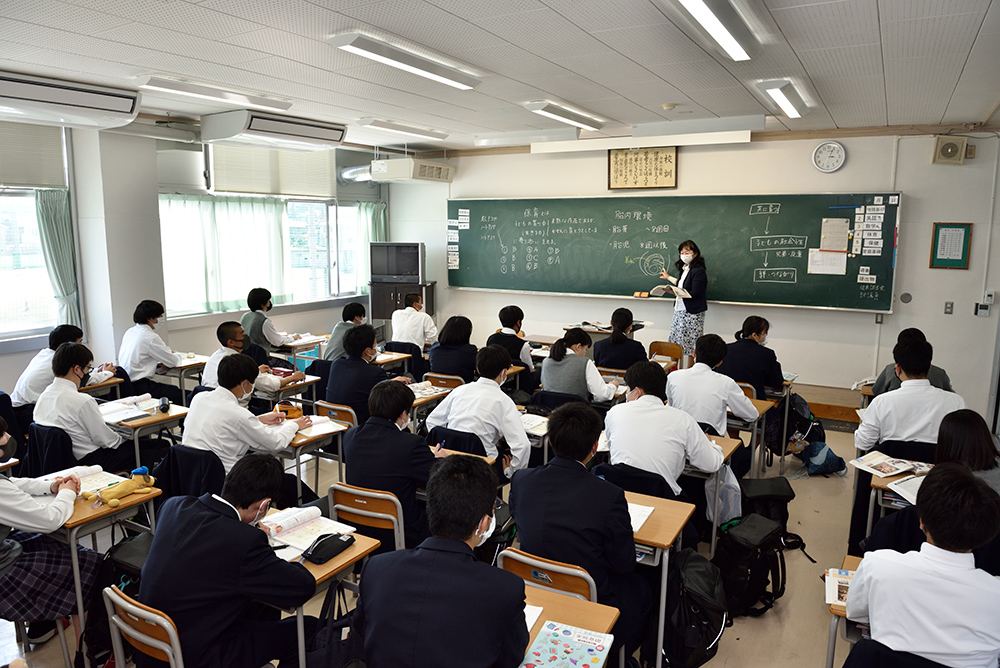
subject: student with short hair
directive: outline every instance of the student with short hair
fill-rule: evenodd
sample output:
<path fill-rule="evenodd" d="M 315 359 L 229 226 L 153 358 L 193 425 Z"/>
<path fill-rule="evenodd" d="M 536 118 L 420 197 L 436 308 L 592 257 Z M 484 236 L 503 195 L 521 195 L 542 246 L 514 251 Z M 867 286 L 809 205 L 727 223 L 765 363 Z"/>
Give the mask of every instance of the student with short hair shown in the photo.
<path fill-rule="evenodd" d="M 464 316 L 457 315 L 449 318 L 441 330 L 438 341 L 429 349 L 429 362 L 431 372 L 444 374 L 461 376 L 466 383 L 473 382 L 475 375 L 475 363 L 477 352 L 476 346 L 470 343 L 473 326 L 471 320 Z"/>
<path fill-rule="evenodd" d="M 219 362 L 217 388 L 209 392 L 202 392 L 194 397 L 184 424 L 182 443 L 189 447 L 213 452 L 218 456 L 227 472 L 231 471 L 239 459 L 251 449 L 276 453 L 286 449 L 298 431 L 311 425 L 311 418 L 306 416 L 293 420 L 286 420 L 283 413 L 271 412 L 256 416 L 239 404 L 240 400 L 252 394 L 255 381 L 259 372 L 257 365 L 249 356 L 236 354 L 223 357 Z M 282 508 L 296 505 L 296 480 L 294 475 L 286 474 L 283 493 L 274 503 Z M 303 483 L 303 501 L 312 501 L 318 497 Z"/>
<path fill-rule="evenodd" d="M 732 378 L 715 371 L 727 354 L 727 346 L 721 337 L 716 334 L 706 334 L 697 339 L 695 349 L 695 364 L 688 369 L 676 370 L 666 376 L 666 398 L 670 405 L 690 415 L 700 424 L 710 426 L 717 437 L 726 434 L 727 408 L 731 410 L 735 416 L 744 420 L 756 420 L 759 416 L 757 409 Z"/>
<path fill-rule="evenodd" d="M 1000 496 L 959 462 L 946 462 L 936 466 L 927 474 L 918 491 L 916 509 L 927 541 L 918 550 L 902 554 L 892 550 L 876 550 L 865 555 L 850 585 L 846 606 L 848 619 L 869 625 L 872 639 L 896 651 L 912 653 L 943 665 L 958 668 L 996 668 L 1000 650 L 1000 581 L 976 567 L 971 551 L 991 541 L 1000 530 Z"/>
<path fill-rule="evenodd" d="M 366 311 L 363 304 L 356 302 L 350 302 L 343 307 L 342 314 L 342 321 L 336 323 L 331 332 L 324 354 L 324 359 L 331 361 L 338 359 L 346 355 L 343 344 L 343 339 L 346 332 L 353 327 L 367 322 Z"/>
<path fill-rule="evenodd" d="M 391 316 L 392 341 L 412 343 L 423 351 L 425 344 L 430 345 L 437 341 L 438 333 L 432 317 L 423 311 L 424 307 L 421 294 L 406 294 L 404 300 L 405 308 L 394 311 Z"/>
<path fill-rule="evenodd" d="M 534 371 L 535 367 L 530 353 L 531 349 L 530 344 L 517 334 L 521 331 L 524 314 L 522 309 L 515 305 L 509 305 L 502 308 L 499 313 L 499 319 L 502 327 L 500 331 L 488 336 L 487 345 L 498 345 L 504 348 L 513 360 L 518 360 L 518 364 L 525 366 L 529 372 Z"/>
<path fill-rule="evenodd" d="M 178 629 L 184 665 L 190 668 L 246 668 L 262 666 L 275 659 L 294 658 L 297 648 L 296 616 L 280 619 L 280 610 L 301 606 L 315 594 L 315 578 L 301 563 L 288 561 L 286 556 L 270 547 L 266 533 L 255 526 L 281 491 L 283 468 L 273 455 L 252 453 L 238 460 L 226 476 L 221 494 L 170 497 L 157 512 L 156 531 L 143 571 L 137 599 L 169 616 Z M 136 652 L 138 668 L 165 665 Z M 306 616 L 306 638 L 315 631 L 317 619 Z"/>
<path fill-rule="evenodd" d="M 423 507 L 416 497 L 417 489 L 426 487 L 435 456 L 423 438 L 407 430 L 414 398 L 412 390 L 404 384 L 390 381 L 382 381 L 373 388 L 368 400 L 369 417 L 367 421 L 345 433 L 343 439 L 344 458 L 351 463 L 347 468 L 346 480 L 348 484 L 392 493 L 399 499 L 403 513 L 406 547 L 415 547 L 430 535 Z"/>
<path fill-rule="evenodd" d="M 478 351 L 476 362 L 479 379 L 475 382 L 466 384 L 452 390 L 427 418 L 426 422 L 428 430 L 439 426 L 454 430 L 477 434 L 480 439 L 488 456 L 501 462 L 503 471 L 509 478 L 511 471 L 527 467 L 530 450 L 530 443 L 513 400 L 500 389 L 507 378 L 507 371 L 511 364 L 510 356 L 504 348 L 492 344 Z M 511 455 L 501 456 L 498 446 L 500 439 L 505 439 Z"/>
<path fill-rule="evenodd" d="M 147 393 L 156 398 L 167 397 L 172 403 L 181 404 L 183 391 L 177 386 L 161 383 L 154 380 L 159 366 L 170 368 L 178 366 L 182 361 L 181 356 L 173 351 L 154 330 L 165 312 L 162 304 L 153 300 L 142 300 L 135 309 L 133 315 L 134 326 L 125 332 L 119 350 L 118 358 L 120 364 L 128 374 L 135 392 L 140 393 Z"/>
<path fill-rule="evenodd" d="M 267 314 L 273 307 L 271 292 L 264 287 L 250 289 L 247 299 L 249 311 L 241 316 L 240 323 L 252 343 L 261 347 L 268 356 L 266 362 L 271 368 L 293 368 L 290 362 L 272 355 L 276 348 L 293 343 L 302 337 L 298 334 L 280 334 Z"/>
<path fill-rule="evenodd" d="M 730 377 L 738 383 L 747 383 L 753 386 L 756 399 L 765 399 L 767 387 L 780 391 L 784 381 L 780 364 L 773 350 L 767 347 L 768 335 L 770 324 L 765 318 L 757 316 L 749 316 L 744 320 L 741 330 L 735 333 L 736 342 L 728 344 L 727 354 L 721 364 L 717 367 L 717 371 Z"/>
<path fill-rule="evenodd" d="M 604 368 L 621 369 L 627 369 L 636 362 L 648 360 L 646 351 L 642 343 L 627 336 L 633 329 L 633 314 L 628 308 L 618 308 L 612 314 L 611 319 L 612 331 L 610 336 L 594 343 L 593 348 L 593 355 L 596 366 Z"/>
<path fill-rule="evenodd" d="M 489 466 L 477 457 L 457 456 L 445 458 L 433 468 L 427 483 L 427 515 L 431 536 L 414 549 L 397 551 L 371 558 L 362 570 L 360 595 L 353 620 L 354 631 L 362 637 L 367 668 L 421 668 L 425 666 L 461 666 L 465 668 L 515 668 L 522 663 L 530 638 L 524 615 L 525 600 L 524 581 L 513 574 L 477 560 L 472 550 L 493 535 L 497 480 Z"/>
<path fill-rule="evenodd" d="M 549 416 L 548 435 L 555 457 L 545 466 L 516 472 L 511 483 L 510 510 L 516 522 L 522 549 L 535 556 L 570 563 L 584 568 L 596 583 L 599 603 L 618 608 L 620 615 L 612 631 L 615 637 L 610 656 L 615 656 L 618 647 L 624 646 L 627 655 L 631 655 L 639 644 L 652 603 L 652 596 L 648 584 L 635 570 L 635 547 L 630 517 L 624 491 L 589 472 L 586 465 L 596 452 L 601 429 L 601 419 L 592 407 L 575 402 L 561 406 Z"/>
<path fill-rule="evenodd" d="M 249 340 L 242 326 L 236 321 L 227 321 L 218 325 L 216 334 L 221 346 L 210 356 L 203 369 L 201 385 L 214 389 L 219 387 L 218 369 L 220 361 L 225 357 L 242 353 L 248 346 Z M 285 386 L 302 380 L 306 377 L 303 372 L 297 371 L 285 377 L 273 375 L 269 366 L 260 364 L 258 377 L 253 382 L 255 391 L 272 395 Z M 245 408 L 251 407 L 252 393 L 239 401 L 240 405 Z M 262 406 L 254 406 L 258 414 L 269 409 L 266 400 Z"/>
<path fill-rule="evenodd" d="M 331 366 L 325 398 L 327 402 L 342 405 L 346 405 L 353 409 L 361 426 L 369 419 L 368 399 L 373 387 L 382 381 L 390 379 L 389 374 L 380 366 L 371 363 L 378 355 L 376 347 L 376 333 L 371 325 L 366 324 L 356 326 L 348 330 L 344 337 L 344 346 L 347 356 L 335 360 Z M 401 375 L 391 380 L 408 383 L 410 379 Z"/>
<path fill-rule="evenodd" d="M 542 363 L 541 376 L 542 389 L 546 391 L 573 394 L 586 401 L 604 402 L 613 399 L 619 386 L 618 380 L 605 382 L 592 359 L 585 356 L 592 342 L 591 338 L 582 328 L 571 328 L 552 345 L 548 358 Z"/>
<path fill-rule="evenodd" d="M 957 461 L 969 467 L 975 475 L 983 480 L 995 491 L 1000 492 L 1000 454 L 998 450 L 996 440 L 982 416 L 970 409 L 960 409 L 945 415 L 940 424 L 936 445 L 934 463 L 939 464 L 951 461 Z"/>
<path fill-rule="evenodd" d="M 902 381 L 897 375 L 895 369 L 895 362 L 886 366 L 872 387 L 872 393 L 875 397 L 885 392 L 899 389 Z M 932 364 L 927 373 L 927 379 L 932 386 L 954 393 L 948 373 L 943 369 Z M 899 332 L 896 343 L 908 339 L 927 341 L 924 334 L 919 328 L 906 328 Z"/>
<path fill-rule="evenodd" d="M 60 345 L 54 354 L 52 364 L 54 379 L 38 399 L 34 413 L 35 422 L 41 426 L 61 428 L 71 438 L 73 455 L 80 465 L 99 465 L 106 471 L 131 470 L 136 467 L 134 450 L 130 442 L 123 443 L 123 437 L 112 430 L 105 422 L 94 397 L 78 391 L 82 378 L 90 371 L 93 358 L 91 351 L 82 344 L 68 342 Z M 140 439 L 140 461 L 151 469 L 166 449 L 158 440 Z"/>

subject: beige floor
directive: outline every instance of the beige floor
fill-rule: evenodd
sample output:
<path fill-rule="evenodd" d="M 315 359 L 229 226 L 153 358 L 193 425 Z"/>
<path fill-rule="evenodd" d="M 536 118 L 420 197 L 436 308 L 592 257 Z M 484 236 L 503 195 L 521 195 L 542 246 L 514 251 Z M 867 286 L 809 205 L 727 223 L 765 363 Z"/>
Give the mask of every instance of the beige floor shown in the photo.
<path fill-rule="evenodd" d="M 823 667 L 825 660 L 830 616 L 825 605 L 821 574 L 828 567 L 839 566 L 846 550 L 848 519 L 854 468 L 849 467 L 849 475 L 843 478 L 834 476 L 796 479 L 790 481 L 797 495 L 790 507 L 789 530 L 802 536 L 808 553 L 818 562 L 813 564 L 800 552 L 786 552 L 787 578 L 786 593 L 769 612 L 758 618 L 740 617 L 722 638 L 719 653 L 708 665 L 720 668 Z M 25 656 L 31 668 L 59 668 L 62 664 L 58 641 L 54 639 Z M 0 621 L 0 666 L 22 654 L 20 646 L 15 643 L 13 625 Z M 854 456 L 853 435 L 828 431 L 828 443 L 845 461 Z M 321 489 L 336 479 L 336 464 L 323 462 L 321 472 Z M 841 666 L 849 650 L 847 642 L 838 639 L 835 665 Z M 307 606 L 307 614 L 317 614 L 321 601 L 317 598 Z M 107 536 L 102 536 L 101 548 L 106 548 Z M 307 480 L 312 484 L 312 463 Z"/>

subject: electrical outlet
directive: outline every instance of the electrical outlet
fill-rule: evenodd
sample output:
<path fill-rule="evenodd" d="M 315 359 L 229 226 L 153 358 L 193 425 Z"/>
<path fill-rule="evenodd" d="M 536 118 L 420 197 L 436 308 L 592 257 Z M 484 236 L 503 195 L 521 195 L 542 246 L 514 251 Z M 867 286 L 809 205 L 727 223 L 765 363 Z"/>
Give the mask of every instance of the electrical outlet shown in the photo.
<path fill-rule="evenodd" d="M 988 317 L 990 313 L 991 307 L 989 304 L 984 304 L 980 303 L 975 305 L 974 314 L 978 316 L 984 317 Z"/>
<path fill-rule="evenodd" d="M 948 315 L 953 314 L 954 310 L 954 302 L 950 301 L 946 301 L 944 307 L 944 314 Z"/>
<path fill-rule="evenodd" d="M 883 314 L 879 313 L 878 312 L 875 316 L 875 323 L 878 324 L 883 324 Z"/>
<path fill-rule="evenodd" d="M 983 303 L 988 304 L 993 304 L 995 300 L 995 291 L 991 290 L 985 293 Z"/>
<path fill-rule="evenodd" d="M 974 159 L 976 155 L 976 149 L 975 145 L 967 144 L 966 149 L 966 159 Z"/>

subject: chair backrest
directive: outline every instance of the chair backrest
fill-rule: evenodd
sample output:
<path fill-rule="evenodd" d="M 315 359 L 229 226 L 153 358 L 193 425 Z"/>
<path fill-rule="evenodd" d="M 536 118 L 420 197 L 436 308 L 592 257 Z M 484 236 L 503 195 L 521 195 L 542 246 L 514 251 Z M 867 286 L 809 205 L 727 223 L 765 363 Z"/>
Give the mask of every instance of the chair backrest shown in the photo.
<path fill-rule="evenodd" d="M 933 463 L 936 449 L 936 444 L 932 443 L 926 443 L 915 441 L 899 441 L 887 440 L 877 444 L 874 449 L 891 457 L 929 463 Z"/>
<path fill-rule="evenodd" d="M 204 385 L 196 385 L 187 396 L 187 405 L 190 406 L 192 402 L 194 397 L 203 392 L 212 391 L 214 388 Z"/>
<path fill-rule="evenodd" d="M 598 366 L 597 368 L 602 377 L 612 376 L 623 379 L 626 372 L 626 369 L 618 369 L 606 367 L 602 367 Z"/>
<path fill-rule="evenodd" d="M 358 419 L 354 410 L 348 406 L 344 405 L 334 404 L 323 401 L 317 401 L 314 406 L 316 415 L 328 416 L 334 421 L 353 427 L 358 426 Z"/>
<path fill-rule="evenodd" d="M 198 496 L 206 493 L 221 494 L 225 476 L 224 466 L 218 456 L 212 451 L 197 449 L 182 445 L 174 445 L 168 449 L 162 460 L 153 469 L 152 474 L 156 479 L 157 485 L 163 492 L 154 502 L 157 507 L 168 498 L 181 495 Z"/>
<path fill-rule="evenodd" d="M 528 405 L 541 405 L 549 408 L 553 410 L 565 404 L 573 402 L 580 402 L 587 403 L 584 399 L 575 394 L 541 390 L 532 395 Z"/>
<path fill-rule="evenodd" d="M 16 446 L 12 451 L 14 457 L 21 459 L 26 455 L 25 444 L 26 440 L 20 424 L 14 411 L 11 398 L 6 392 L 0 391 L 0 415 L 8 425 L 7 431 L 15 442 Z M 20 470 L 20 464 L 16 467 Z"/>
<path fill-rule="evenodd" d="M 246 345 L 242 352 L 242 353 L 252 358 L 258 366 L 267 364 L 268 354 L 264 347 L 246 340 Z"/>
<path fill-rule="evenodd" d="M 578 566 L 562 562 L 541 558 L 515 548 L 507 548 L 497 556 L 497 566 L 518 576 L 529 586 L 567 594 L 584 600 L 597 601 L 597 589 L 594 580 L 586 570 Z"/>
<path fill-rule="evenodd" d="M 315 376 L 320 379 L 316 385 L 319 388 L 326 388 L 328 384 L 330 372 L 333 362 L 332 360 L 318 359 L 309 364 L 305 370 L 306 375 Z"/>
<path fill-rule="evenodd" d="M 650 344 L 649 353 L 651 357 L 655 355 L 660 355 L 669 357 L 675 360 L 680 360 L 683 355 L 683 349 L 680 344 L 661 341 L 654 341 Z"/>
<path fill-rule="evenodd" d="M 609 482 L 626 491 L 673 500 L 677 497 L 664 478 L 658 474 L 643 470 L 627 464 L 617 463 L 619 464 L 602 463 L 594 467 L 593 473 Z"/>
<path fill-rule="evenodd" d="M 453 389 L 465 383 L 464 379 L 460 376 L 428 372 L 422 376 L 423 381 L 429 381 L 433 385 L 437 387 L 441 387 Z"/>
<path fill-rule="evenodd" d="M 388 352 L 394 352 L 406 354 L 410 354 L 409 367 L 411 373 L 414 378 L 421 378 L 425 373 L 429 371 L 429 366 L 423 358 L 422 348 L 410 342 L 392 341 L 387 341 L 384 348 Z"/>
<path fill-rule="evenodd" d="M 77 461 L 73 454 L 71 437 L 58 427 L 47 427 L 32 423 L 29 427 L 29 435 L 28 444 L 21 472 L 26 477 L 37 477 L 76 466 Z"/>
<path fill-rule="evenodd" d="M 743 382 L 736 382 L 737 386 L 741 389 L 746 396 L 751 399 L 757 399 L 756 394 L 755 388 L 751 384 Z"/>
<path fill-rule="evenodd" d="M 117 665 L 126 666 L 121 636 L 125 635 L 132 646 L 140 652 L 158 660 L 168 662 L 171 668 L 183 668 L 183 659 L 177 629 L 170 617 L 159 611 L 142 604 L 121 592 L 116 585 L 103 589 L 105 605 L 110 623 L 112 644 Z"/>
<path fill-rule="evenodd" d="M 428 434 L 426 441 L 431 447 L 441 443 L 443 448 L 459 452 L 483 456 L 487 454 L 481 439 L 475 434 L 438 426 L 433 428 Z"/>
<path fill-rule="evenodd" d="M 893 650 L 883 644 L 869 638 L 862 638 L 855 644 L 842 668 L 944 668 L 943 664 L 938 663 L 926 658 L 906 652 Z"/>
<path fill-rule="evenodd" d="M 405 542 L 403 512 L 398 498 L 393 493 L 349 485 L 345 483 L 335 483 L 330 486 L 328 493 L 331 518 L 351 524 L 380 529 L 392 529 L 394 536 L 395 550 L 405 549 Z"/>

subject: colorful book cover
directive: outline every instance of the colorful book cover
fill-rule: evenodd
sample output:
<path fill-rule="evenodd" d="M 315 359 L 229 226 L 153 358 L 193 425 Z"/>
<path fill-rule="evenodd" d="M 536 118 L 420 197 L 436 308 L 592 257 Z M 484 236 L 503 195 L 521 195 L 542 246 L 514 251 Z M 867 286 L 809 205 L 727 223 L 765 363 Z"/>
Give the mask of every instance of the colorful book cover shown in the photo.
<path fill-rule="evenodd" d="M 599 633 L 550 621 L 545 621 L 538 635 L 528 650 L 521 668 L 603 668 L 607 662 L 613 635 Z"/>

